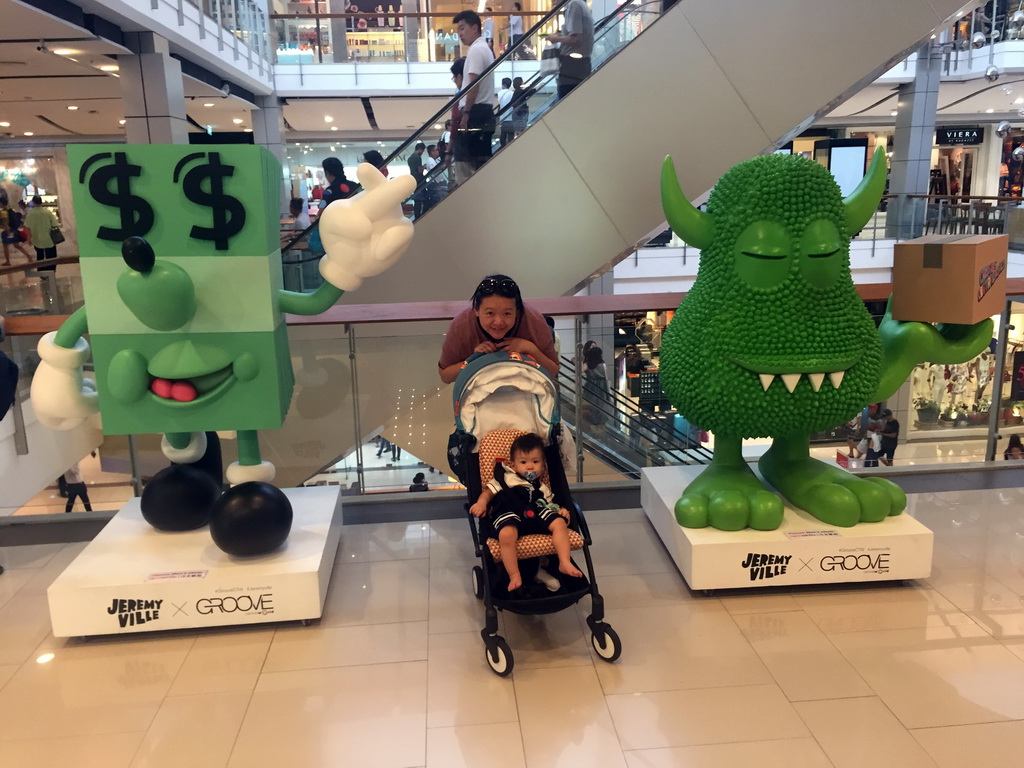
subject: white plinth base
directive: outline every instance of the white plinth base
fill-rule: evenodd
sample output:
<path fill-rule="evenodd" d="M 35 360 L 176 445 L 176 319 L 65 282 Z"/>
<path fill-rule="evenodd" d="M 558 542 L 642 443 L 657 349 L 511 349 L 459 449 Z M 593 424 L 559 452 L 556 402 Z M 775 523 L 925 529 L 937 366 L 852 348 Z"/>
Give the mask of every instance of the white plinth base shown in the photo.
<path fill-rule="evenodd" d="M 782 525 L 775 531 L 721 531 L 713 528 L 689 529 L 678 526 L 674 516 L 674 505 L 687 486 L 703 469 L 694 465 L 643 469 L 642 473 L 641 502 L 644 510 L 688 585 L 693 589 L 749 588 L 803 584 L 863 582 L 927 578 L 931 572 L 933 533 L 906 513 L 875 523 L 865 523 L 849 528 L 831 526 L 787 504 Z"/>
<path fill-rule="evenodd" d="M 291 534 L 280 550 L 257 558 L 235 558 L 221 551 L 212 541 L 208 528 L 178 533 L 158 532 L 142 519 L 138 498 L 129 501 L 47 590 L 53 633 L 57 637 L 87 636 L 315 619 L 321 616 L 340 538 L 342 520 L 340 492 L 336 487 L 283 488 L 292 505 L 294 516 Z"/>

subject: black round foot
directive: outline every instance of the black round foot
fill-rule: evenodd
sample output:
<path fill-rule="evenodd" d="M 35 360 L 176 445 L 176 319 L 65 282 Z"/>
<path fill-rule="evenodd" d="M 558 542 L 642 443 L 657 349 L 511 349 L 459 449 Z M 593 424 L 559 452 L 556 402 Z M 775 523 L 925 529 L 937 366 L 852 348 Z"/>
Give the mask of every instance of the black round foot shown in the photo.
<path fill-rule="evenodd" d="M 141 496 L 141 509 L 143 518 L 151 525 L 161 531 L 186 531 L 201 527 L 209 521 L 214 504 L 222 490 L 208 473 L 188 465 L 173 464 L 154 476 L 147 484 Z"/>
<path fill-rule="evenodd" d="M 222 551 L 235 556 L 250 556 L 268 553 L 279 547 L 288 538 L 293 516 L 292 508 L 284 492 L 272 485 L 261 482 L 246 482 L 229 489 L 216 501 L 210 522 L 210 533 L 215 543 Z"/>

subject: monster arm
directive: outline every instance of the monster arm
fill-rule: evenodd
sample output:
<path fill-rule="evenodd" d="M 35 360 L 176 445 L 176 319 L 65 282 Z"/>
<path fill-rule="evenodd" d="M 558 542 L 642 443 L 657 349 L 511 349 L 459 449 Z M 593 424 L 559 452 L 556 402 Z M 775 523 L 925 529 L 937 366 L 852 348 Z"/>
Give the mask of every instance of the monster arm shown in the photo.
<path fill-rule="evenodd" d="M 88 327 L 84 306 L 72 314 L 62 325 L 58 331 L 48 333 L 41 338 L 37 346 L 40 362 L 33 376 L 31 387 L 31 401 L 39 422 L 50 429 L 61 430 L 73 429 L 98 413 L 98 400 L 94 381 L 83 378 L 83 367 L 89 355 L 89 345 L 83 337 Z"/>
<path fill-rule="evenodd" d="M 917 322 L 900 322 L 891 317 L 891 296 L 883 320 L 879 328 L 883 349 L 883 364 L 879 383 L 871 402 L 881 402 L 896 392 L 919 362 L 925 361 L 941 364 L 952 364 L 963 363 L 980 354 L 991 343 L 993 328 L 992 319 L 986 319 L 974 325 L 932 324 Z"/>
<path fill-rule="evenodd" d="M 286 313 L 306 316 L 320 314 L 334 305 L 345 291 L 332 285 L 325 281 L 314 293 L 301 293 L 283 290 L 279 291 L 279 304 L 281 311 Z"/>

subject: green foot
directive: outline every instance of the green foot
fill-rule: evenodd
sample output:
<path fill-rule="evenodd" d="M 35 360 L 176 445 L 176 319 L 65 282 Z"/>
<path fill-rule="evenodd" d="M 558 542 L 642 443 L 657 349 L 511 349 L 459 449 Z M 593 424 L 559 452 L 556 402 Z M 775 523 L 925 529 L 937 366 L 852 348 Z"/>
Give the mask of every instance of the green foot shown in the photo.
<path fill-rule="evenodd" d="M 851 527 L 860 522 L 878 522 L 891 515 L 899 515 L 906 507 L 906 495 L 898 486 L 881 478 L 859 478 L 836 466 L 829 465 L 806 456 L 795 458 L 774 446 L 761 458 L 759 465 L 762 475 L 795 506 L 808 512 L 823 522 L 840 527 Z"/>
<path fill-rule="evenodd" d="M 702 528 L 708 526 L 722 530 L 738 530 L 748 527 L 760 530 L 773 530 L 779 527 L 783 518 L 783 502 L 776 494 L 766 489 L 747 465 L 717 465 L 713 462 L 687 488 L 675 505 L 675 517 L 681 526 L 691 528 Z"/>

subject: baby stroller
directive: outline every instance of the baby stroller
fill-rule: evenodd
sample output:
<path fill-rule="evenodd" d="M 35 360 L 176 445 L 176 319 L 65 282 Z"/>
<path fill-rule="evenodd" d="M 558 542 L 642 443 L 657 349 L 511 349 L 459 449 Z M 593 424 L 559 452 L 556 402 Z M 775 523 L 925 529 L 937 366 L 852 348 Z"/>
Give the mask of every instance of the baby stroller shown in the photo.
<path fill-rule="evenodd" d="M 501 677 L 511 674 L 514 664 L 513 653 L 504 638 L 498 635 L 497 610 L 533 615 L 557 612 L 572 606 L 589 593 L 593 611 L 587 618 L 593 648 L 602 659 L 613 663 L 622 652 L 619 636 L 604 620 L 603 597 L 598 593 L 589 546 L 592 540 L 583 514 L 571 497 L 559 444 L 565 439 L 559 419 L 558 386 L 545 369 L 529 356 L 501 351 L 472 357 L 455 382 L 453 395 L 456 429 L 449 441 L 449 463 L 467 489 L 469 501 L 465 504 L 479 564 L 472 569 L 473 592 L 485 605 L 485 625 L 481 632 L 488 666 Z M 573 552 L 582 551 L 586 564 L 583 577 L 570 577 L 550 567 L 559 582 L 557 592 L 534 579 L 543 556 L 551 555 L 554 562 L 554 549 L 549 535 L 523 535 L 516 543 L 524 587 L 509 593 L 508 578 L 500 559 L 497 535 L 487 515 L 478 519 L 467 512 L 492 476 L 496 464 L 508 457 L 510 444 L 524 432 L 532 432 L 544 438 L 547 475 L 541 479 L 551 487 L 556 503 L 570 511 L 569 536 Z"/>

